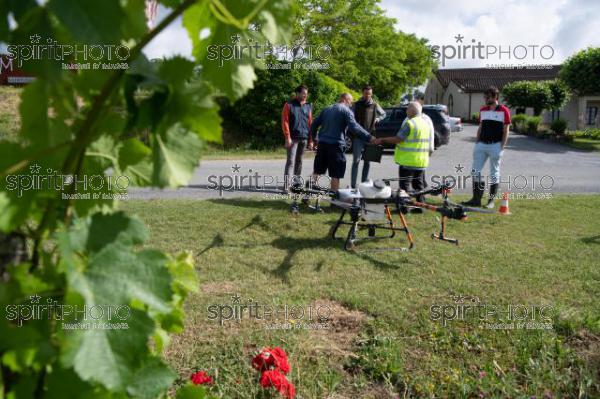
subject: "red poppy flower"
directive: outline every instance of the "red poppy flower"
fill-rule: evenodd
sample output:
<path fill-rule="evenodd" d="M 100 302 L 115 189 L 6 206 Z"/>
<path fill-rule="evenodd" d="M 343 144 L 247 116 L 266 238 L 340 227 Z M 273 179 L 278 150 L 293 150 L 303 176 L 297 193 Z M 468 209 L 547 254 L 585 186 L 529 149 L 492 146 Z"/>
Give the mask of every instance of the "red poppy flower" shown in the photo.
<path fill-rule="evenodd" d="M 271 349 L 271 354 L 274 358 L 275 367 L 281 371 L 285 374 L 287 374 L 290 372 L 291 368 L 288 361 L 288 358 L 284 350 L 278 347 Z"/>
<path fill-rule="evenodd" d="M 253 358 L 252 362 L 252 366 L 256 369 L 260 371 L 264 371 L 274 369 L 278 370 L 286 374 L 290 373 L 291 368 L 289 364 L 287 356 L 284 350 L 278 347 L 274 348 L 265 348 L 257 355 Z"/>
<path fill-rule="evenodd" d="M 190 379 L 194 385 L 209 385 L 213 384 L 213 380 L 211 376 L 210 376 L 204 371 L 199 371 L 191 375 Z"/>
<path fill-rule="evenodd" d="M 295 388 L 293 384 L 288 381 L 284 374 L 277 370 L 267 370 L 262 373 L 260 381 L 260 385 L 265 388 L 273 387 L 283 396 L 288 399 L 293 399 L 295 396 Z"/>

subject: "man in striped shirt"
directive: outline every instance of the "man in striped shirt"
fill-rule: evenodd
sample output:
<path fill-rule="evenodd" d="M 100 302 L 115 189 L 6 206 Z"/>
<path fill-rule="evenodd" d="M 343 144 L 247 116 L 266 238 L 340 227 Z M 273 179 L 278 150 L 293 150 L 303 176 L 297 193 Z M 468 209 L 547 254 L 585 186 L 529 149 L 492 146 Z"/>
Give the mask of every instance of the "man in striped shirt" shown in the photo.
<path fill-rule="evenodd" d="M 490 174 L 488 178 L 490 185 L 489 195 L 486 208 L 494 209 L 494 198 L 496 197 L 500 181 L 500 167 L 504 149 L 507 142 L 511 120 L 509 109 L 498 102 L 499 94 L 499 90 L 492 86 L 485 91 L 484 94 L 486 105 L 480 109 L 479 124 L 476 141 L 473 154 L 473 164 L 471 172 L 473 179 L 473 199 L 463 203 L 464 205 L 480 207 L 485 187 L 485 180 L 482 176 L 481 172 L 484 167 L 486 160 L 489 159 L 490 169 Z"/>

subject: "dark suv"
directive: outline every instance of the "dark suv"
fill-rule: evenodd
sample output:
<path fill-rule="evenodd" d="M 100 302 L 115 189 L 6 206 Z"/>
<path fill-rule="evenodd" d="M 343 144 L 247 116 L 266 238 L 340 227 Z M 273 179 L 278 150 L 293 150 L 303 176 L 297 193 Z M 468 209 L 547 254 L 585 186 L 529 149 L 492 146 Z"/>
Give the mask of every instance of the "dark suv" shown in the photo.
<path fill-rule="evenodd" d="M 423 112 L 431 118 L 434 126 L 435 136 L 434 144 L 436 149 L 440 146 L 448 144 L 450 136 L 450 124 L 446 106 L 442 105 L 423 105 Z M 407 105 L 397 107 L 386 108 L 386 117 L 378 123 L 375 132 L 376 138 L 395 136 L 400 128 L 406 116 Z M 388 145 L 387 146 L 392 147 L 395 145 Z"/>

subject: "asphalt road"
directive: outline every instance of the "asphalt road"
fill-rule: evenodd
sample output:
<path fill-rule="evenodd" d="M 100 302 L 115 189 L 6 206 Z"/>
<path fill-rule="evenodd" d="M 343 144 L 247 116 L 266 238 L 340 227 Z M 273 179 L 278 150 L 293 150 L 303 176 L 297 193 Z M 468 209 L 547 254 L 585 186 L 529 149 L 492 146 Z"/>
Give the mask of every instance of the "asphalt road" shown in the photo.
<path fill-rule="evenodd" d="M 504 191 L 531 193 L 600 193 L 600 154 L 580 151 L 559 144 L 511 133 L 504 155 L 501 171 Z M 261 195 L 271 198 L 278 193 L 278 189 L 281 185 L 285 159 L 270 160 L 224 160 L 202 161 L 196 170 L 188 186 L 177 189 L 160 190 L 150 189 L 130 189 L 129 198 L 133 199 L 224 198 Z M 429 184 L 439 182 L 445 176 L 456 182 L 454 192 L 470 192 L 471 182 L 469 177 L 476 126 L 466 124 L 463 132 L 452 133 L 450 144 L 437 150 L 431 158 L 427 176 Z M 386 152 L 380 164 L 372 163 L 370 177 L 374 179 L 396 177 L 397 169 L 391 152 Z M 303 176 L 309 176 L 312 170 L 312 156 L 307 156 L 304 161 Z M 349 185 L 351 160 L 352 156 L 348 154 L 346 176 L 342 181 L 342 187 Z"/>

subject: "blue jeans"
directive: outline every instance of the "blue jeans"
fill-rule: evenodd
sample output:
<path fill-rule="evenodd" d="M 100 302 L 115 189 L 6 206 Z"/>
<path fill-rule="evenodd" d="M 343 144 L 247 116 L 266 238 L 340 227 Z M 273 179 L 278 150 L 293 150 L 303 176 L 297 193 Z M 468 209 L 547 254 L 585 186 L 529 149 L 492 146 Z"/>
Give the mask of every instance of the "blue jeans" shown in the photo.
<path fill-rule="evenodd" d="M 502 143 L 499 142 L 487 144 L 482 142 L 477 142 L 474 148 L 473 155 L 473 164 L 471 172 L 475 182 L 481 182 L 481 173 L 487 160 L 489 159 L 490 169 L 489 182 L 492 184 L 500 182 L 500 171 L 501 159 L 503 154 Z"/>
<path fill-rule="evenodd" d="M 356 188 L 357 179 L 359 166 L 364 148 L 366 144 L 365 142 L 359 139 L 353 139 L 353 157 L 351 171 L 351 187 Z M 367 181 L 369 172 L 370 164 L 368 161 L 364 161 L 363 165 L 362 174 L 362 178 L 361 182 Z"/>

